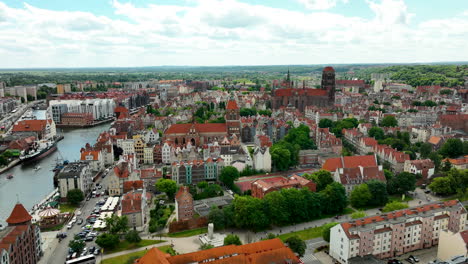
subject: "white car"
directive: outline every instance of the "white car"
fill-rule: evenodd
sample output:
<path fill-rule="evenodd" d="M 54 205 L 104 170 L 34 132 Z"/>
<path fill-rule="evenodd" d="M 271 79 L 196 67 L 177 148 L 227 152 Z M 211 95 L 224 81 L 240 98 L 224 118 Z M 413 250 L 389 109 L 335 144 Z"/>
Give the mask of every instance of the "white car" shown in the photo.
<path fill-rule="evenodd" d="M 82 215 L 81 214 L 81 211 L 78 210 L 78 212 L 77 210 L 75 214 L 78 216 Z"/>
<path fill-rule="evenodd" d="M 73 227 L 73 223 L 69 223 L 67 226 L 67 229 L 71 229 Z"/>

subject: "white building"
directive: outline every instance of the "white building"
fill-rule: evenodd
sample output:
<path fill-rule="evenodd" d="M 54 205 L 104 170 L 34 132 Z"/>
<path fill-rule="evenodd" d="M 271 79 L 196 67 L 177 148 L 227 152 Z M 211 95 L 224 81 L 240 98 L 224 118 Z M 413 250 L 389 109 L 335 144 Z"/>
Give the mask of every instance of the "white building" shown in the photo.
<path fill-rule="evenodd" d="M 157 129 L 152 129 L 148 131 L 147 131 L 145 135 L 144 134 L 144 139 L 146 143 L 153 144 L 157 142 L 158 142 L 159 138 L 159 133 Z"/>
<path fill-rule="evenodd" d="M 171 162 L 171 147 L 169 143 L 167 142 L 165 142 L 162 148 L 162 163 L 165 164 L 170 164 Z"/>
<path fill-rule="evenodd" d="M 133 139 L 118 139 L 117 142 L 117 146 L 123 149 L 123 155 L 132 154 L 136 153 L 135 152 L 134 141 Z"/>
<path fill-rule="evenodd" d="M 113 117 L 116 105 L 114 99 L 103 99 L 98 98 L 94 99 L 74 100 L 52 100 L 48 103 L 52 110 L 54 121 L 58 122 L 58 117 L 65 113 L 92 113 L 95 120 L 100 120 L 109 118 Z M 61 106 L 54 106 L 59 105 Z"/>
<path fill-rule="evenodd" d="M 78 189 L 82 190 L 85 195 L 91 190 L 92 182 L 92 175 L 90 167 L 88 162 L 73 162 L 68 164 L 60 171 L 58 175 L 59 187 L 60 194 L 62 198 L 66 198 L 69 190 Z"/>

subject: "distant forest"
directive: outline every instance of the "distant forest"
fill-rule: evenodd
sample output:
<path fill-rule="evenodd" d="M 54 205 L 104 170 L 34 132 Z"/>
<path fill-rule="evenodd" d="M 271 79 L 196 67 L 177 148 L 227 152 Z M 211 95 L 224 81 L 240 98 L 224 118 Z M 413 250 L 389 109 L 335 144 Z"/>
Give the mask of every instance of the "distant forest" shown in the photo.
<path fill-rule="evenodd" d="M 239 80 L 249 80 L 254 83 L 263 84 L 275 79 L 283 79 L 288 69 L 294 78 L 306 79 L 321 72 L 326 65 L 273 65 L 271 66 L 222 66 L 216 67 L 172 66 L 126 68 L 87 68 L 65 69 L 0 69 L 0 81 L 6 82 L 8 86 L 44 83 L 71 83 L 77 81 L 85 81 L 90 80 L 98 82 L 120 82 L 173 79 L 198 80 L 223 80 L 227 82 Z M 447 64 L 443 65 L 393 65 L 362 64 L 358 65 L 332 65 L 335 69 L 340 78 L 359 78 L 370 82 L 372 73 L 389 73 L 391 80 L 405 82 L 413 86 L 426 85 L 441 85 L 451 87 L 461 86 L 465 82 L 464 78 L 468 77 L 468 65 Z"/>

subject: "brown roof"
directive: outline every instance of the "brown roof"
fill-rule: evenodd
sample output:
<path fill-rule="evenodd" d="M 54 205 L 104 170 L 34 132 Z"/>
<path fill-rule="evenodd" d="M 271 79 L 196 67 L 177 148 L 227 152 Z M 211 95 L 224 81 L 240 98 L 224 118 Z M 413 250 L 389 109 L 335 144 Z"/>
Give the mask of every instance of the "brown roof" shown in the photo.
<path fill-rule="evenodd" d="M 185 134 L 189 132 L 190 128 L 194 127 L 196 131 L 200 133 L 207 132 L 227 133 L 227 128 L 225 123 L 210 123 L 202 124 L 197 123 L 193 124 L 174 124 L 165 131 L 165 134 Z"/>
<path fill-rule="evenodd" d="M 43 132 L 45 129 L 47 125 L 47 120 L 22 120 L 13 126 L 12 132 Z"/>
<path fill-rule="evenodd" d="M 226 109 L 238 109 L 238 106 L 236 101 L 234 100 L 229 100 L 227 104 Z"/>
<path fill-rule="evenodd" d="M 192 197 L 192 196 L 189 191 L 189 187 L 185 186 L 181 186 L 178 192 L 176 193 L 175 198 L 176 200 L 180 200 L 178 199 L 184 198 L 184 196 L 191 199 Z"/>
<path fill-rule="evenodd" d="M 17 203 L 14 208 L 10 215 L 6 221 L 9 224 L 17 224 L 27 222 L 31 220 L 32 218 L 30 214 L 27 211 L 22 204 L 18 203 Z"/>
<path fill-rule="evenodd" d="M 341 168 L 355 168 L 359 166 L 366 167 L 373 167 L 378 166 L 376 159 L 374 155 L 367 155 L 365 156 L 349 156 L 333 158 L 330 158 L 326 160 L 322 168 L 323 169 L 334 172 L 336 169 Z"/>
<path fill-rule="evenodd" d="M 259 264 L 282 263 L 286 263 L 285 260 L 291 260 L 291 263 L 301 263 L 300 259 L 287 247 L 283 243 L 280 239 L 276 238 L 274 239 L 261 241 L 249 244 L 237 246 L 233 245 L 224 246 L 206 250 L 173 256 L 166 255 L 157 248 L 152 249 L 136 262 L 139 264 L 176 264 L 199 263 L 209 260 L 208 263 L 219 264 Z"/>

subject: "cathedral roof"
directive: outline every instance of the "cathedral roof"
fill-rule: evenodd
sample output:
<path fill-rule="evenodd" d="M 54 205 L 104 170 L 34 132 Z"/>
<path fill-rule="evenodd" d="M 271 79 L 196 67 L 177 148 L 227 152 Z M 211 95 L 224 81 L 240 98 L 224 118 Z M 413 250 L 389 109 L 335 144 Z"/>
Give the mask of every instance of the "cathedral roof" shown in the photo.
<path fill-rule="evenodd" d="M 27 211 L 22 204 L 18 203 L 17 203 L 14 208 L 10 216 L 9 217 L 6 221 L 8 224 L 17 224 L 27 222 L 31 220 L 32 218 L 30 214 Z"/>
<path fill-rule="evenodd" d="M 329 66 L 327 67 L 325 67 L 323 71 L 325 72 L 326 71 L 333 71 L 334 72 L 335 71 L 333 67 Z"/>
<path fill-rule="evenodd" d="M 318 89 L 309 89 L 311 88 L 301 89 L 288 88 L 286 89 L 279 89 L 275 90 L 275 96 L 293 96 L 297 94 L 297 95 L 302 96 L 327 96 L 327 94 L 328 94 L 326 90 Z"/>

